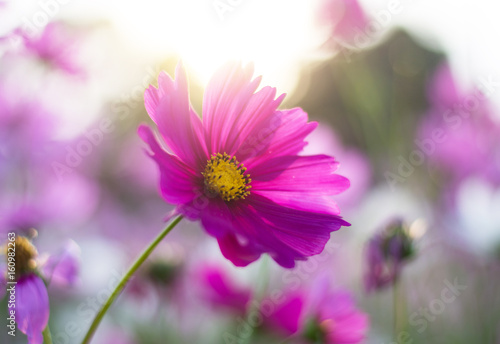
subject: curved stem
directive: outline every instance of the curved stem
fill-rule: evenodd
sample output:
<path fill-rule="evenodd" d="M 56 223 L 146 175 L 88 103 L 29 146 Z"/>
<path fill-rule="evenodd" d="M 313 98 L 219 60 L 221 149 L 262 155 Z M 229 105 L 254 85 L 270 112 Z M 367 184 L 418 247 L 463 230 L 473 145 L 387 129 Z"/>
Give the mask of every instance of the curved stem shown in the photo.
<path fill-rule="evenodd" d="M 147 247 L 130 268 L 123 277 L 113 292 L 105 303 L 96 315 L 85 337 L 82 342 L 82 344 L 88 344 L 100 323 L 105 314 L 111 305 L 120 293 L 124 288 L 128 281 L 136 271 L 149 256 L 156 247 L 171 230 L 182 220 L 183 216 L 179 215 L 159 234 L 151 244 Z"/>
<path fill-rule="evenodd" d="M 43 337 L 43 343 L 46 344 L 52 344 L 52 341 L 50 329 L 48 323 L 47 325 L 43 331 L 42 333 Z"/>

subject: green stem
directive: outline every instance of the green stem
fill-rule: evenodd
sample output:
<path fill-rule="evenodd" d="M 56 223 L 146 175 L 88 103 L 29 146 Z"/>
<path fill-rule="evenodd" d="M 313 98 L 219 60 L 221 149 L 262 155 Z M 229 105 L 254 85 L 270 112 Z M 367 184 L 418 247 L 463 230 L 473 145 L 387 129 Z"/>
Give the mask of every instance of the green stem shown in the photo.
<path fill-rule="evenodd" d="M 394 334 L 394 339 L 397 343 L 398 337 L 405 329 L 405 325 L 404 320 L 406 316 L 406 310 L 404 298 L 402 294 L 402 288 L 401 276 L 394 282 L 393 289 L 393 296 L 394 330 L 393 328 Z"/>
<path fill-rule="evenodd" d="M 399 284 L 397 280 L 394 282 L 393 289 L 393 339 L 397 341 L 398 335 L 398 326 L 399 328 L 398 321 L 398 294 Z"/>
<path fill-rule="evenodd" d="M 105 314 L 111 305 L 124 288 L 128 281 L 136 271 L 149 256 L 156 247 L 173 228 L 182 220 L 183 216 L 177 216 L 155 239 L 143 252 L 137 259 L 127 272 L 123 277 L 115 289 L 106 302 L 99 311 L 96 315 L 85 337 L 82 342 L 82 344 L 88 344 L 100 323 Z"/>
<path fill-rule="evenodd" d="M 46 344 L 52 344 L 52 341 L 50 329 L 48 323 L 47 325 L 43 331 L 42 333 L 43 335 L 43 343 Z"/>

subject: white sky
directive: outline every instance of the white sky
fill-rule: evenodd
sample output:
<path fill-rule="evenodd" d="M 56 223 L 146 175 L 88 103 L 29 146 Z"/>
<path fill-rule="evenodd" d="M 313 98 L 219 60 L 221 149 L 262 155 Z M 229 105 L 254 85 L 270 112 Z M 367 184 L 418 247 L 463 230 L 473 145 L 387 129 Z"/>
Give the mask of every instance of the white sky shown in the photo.
<path fill-rule="evenodd" d="M 9 2 L 19 11 L 13 13 L 0 9 L 0 32 L 26 18 L 31 19 L 42 10 L 41 4 L 53 1 L 54 5 L 47 10 L 53 19 L 63 18 L 81 22 L 111 21 L 119 33 L 119 37 L 146 60 L 175 52 L 180 55 L 190 71 L 204 83 L 218 66 L 229 58 L 255 62 L 256 74 L 264 74 L 264 83 L 279 87 L 278 91 L 292 93 L 301 66 L 318 58 L 315 48 L 322 42 L 322 34 L 314 23 L 318 0 L 153 0 L 135 1 L 113 0 L 106 1 L 94 0 L 47 0 L 43 1 L 31 1 L 31 6 L 20 5 L 18 1 Z M 402 26 L 407 28 L 429 46 L 447 51 L 454 70 L 462 80 L 476 81 L 480 77 L 490 76 L 500 81 L 500 19 L 500 2 L 492 0 L 400 0 L 401 11 L 391 17 L 387 27 Z M 361 0 L 369 15 L 374 17 L 382 10 L 388 10 L 391 0 Z M 228 10 L 223 13 L 223 19 L 214 7 L 215 3 L 226 4 Z"/>

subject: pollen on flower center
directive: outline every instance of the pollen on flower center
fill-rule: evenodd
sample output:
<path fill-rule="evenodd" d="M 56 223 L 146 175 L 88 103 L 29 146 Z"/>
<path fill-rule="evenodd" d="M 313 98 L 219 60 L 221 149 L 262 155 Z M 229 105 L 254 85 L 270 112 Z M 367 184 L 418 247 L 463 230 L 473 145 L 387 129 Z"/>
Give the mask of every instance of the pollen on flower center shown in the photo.
<path fill-rule="evenodd" d="M 35 258 L 37 257 L 38 253 L 35 247 L 27 237 L 18 236 L 15 241 L 15 259 L 16 273 L 22 273 L 36 269 L 36 263 Z"/>
<path fill-rule="evenodd" d="M 250 194 L 251 185 L 249 185 L 251 181 L 249 174 L 245 174 L 246 169 L 242 164 L 238 162 L 234 156 L 232 157 L 225 153 L 223 154 L 218 153 L 217 155 L 213 155 L 210 160 L 208 160 L 205 169 L 202 173 L 204 177 L 204 183 L 208 192 L 212 194 L 217 194 L 225 201 L 243 199 Z"/>

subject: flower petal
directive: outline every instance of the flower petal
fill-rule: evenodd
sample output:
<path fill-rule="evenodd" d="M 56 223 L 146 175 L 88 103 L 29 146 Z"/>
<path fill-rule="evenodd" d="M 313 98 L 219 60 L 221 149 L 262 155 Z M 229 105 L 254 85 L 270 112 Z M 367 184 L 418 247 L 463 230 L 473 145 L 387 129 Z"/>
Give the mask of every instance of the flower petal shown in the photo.
<path fill-rule="evenodd" d="M 216 306 L 223 306 L 243 314 L 246 312 L 248 304 L 251 298 L 252 293 L 250 289 L 245 288 L 235 285 L 226 272 L 218 266 L 212 265 L 206 265 L 201 268 L 199 275 L 201 279 L 203 296 L 210 302 Z"/>
<path fill-rule="evenodd" d="M 292 248 L 295 254 L 295 259 L 302 259 L 322 252 L 330 237 L 331 232 L 337 230 L 342 226 L 350 225 L 335 214 L 303 211 L 286 207 L 275 203 L 270 200 L 258 195 L 251 195 L 249 198 L 249 204 L 258 216 L 263 219 L 269 231 L 276 238 L 289 247 Z"/>
<path fill-rule="evenodd" d="M 221 199 L 218 197 L 215 199 L 211 199 L 201 213 L 201 222 L 206 231 L 211 235 L 217 238 L 223 237 L 228 233 L 233 232 L 233 216 L 227 204 Z"/>
<path fill-rule="evenodd" d="M 19 329 L 28 336 L 28 344 L 43 344 L 43 339 L 42 332 L 47 325 L 49 317 L 49 301 L 46 287 L 41 278 L 34 274 L 29 275 L 23 276 L 18 280 L 16 287 L 16 319 Z"/>
<path fill-rule="evenodd" d="M 324 155 L 317 155 L 313 156 L 289 156 L 273 158 L 266 161 L 252 168 L 250 172 L 252 180 L 252 190 L 256 192 L 263 191 L 278 191 L 297 192 L 298 189 L 303 194 L 311 193 L 318 195 L 334 195 L 346 190 L 349 186 L 349 180 L 342 176 L 332 173 L 337 169 L 338 163 L 334 158 Z"/>
<path fill-rule="evenodd" d="M 156 139 L 152 131 L 148 126 L 141 125 L 138 130 L 139 136 L 150 146 L 152 153 L 150 155 L 158 164 L 160 171 L 160 187 L 162 196 L 167 202 L 175 204 L 182 204 L 190 202 L 197 197 L 196 191 L 199 189 L 197 182 L 202 179 L 201 173 L 198 177 L 194 171 L 175 156 L 169 154 L 162 149 Z"/>
<path fill-rule="evenodd" d="M 265 87 L 254 94 L 260 82 L 260 77 L 252 80 L 253 68 L 252 64 L 244 68 L 238 63 L 229 63 L 220 68 L 208 84 L 203 103 L 203 122 L 205 130 L 205 137 L 210 154 L 225 152 L 233 156 L 237 151 L 240 145 L 245 142 L 246 138 L 255 127 L 267 122 L 283 99 L 284 95 L 275 100 L 276 90 L 270 87 Z M 244 159 L 238 156 L 240 160 Z"/>
<path fill-rule="evenodd" d="M 218 238 L 220 248 L 224 256 L 238 266 L 245 266 L 259 258 L 260 254 L 267 253 L 280 265 L 287 268 L 295 267 L 295 260 L 304 260 L 308 257 L 321 252 L 330 237 L 330 232 L 348 224 L 336 215 L 306 212 L 281 206 L 261 196 L 252 195 L 243 203 L 234 203 L 231 208 L 232 216 L 232 232 L 228 232 L 225 236 Z"/>
<path fill-rule="evenodd" d="M 70 240 L 65 244 L 63 251 L 58 254 L 50 256 L 47 261 L 43 266 L 44 276 L 50 280 L 51 285 L 54 284 L 63 287 L 75 285 L 78 280 L 80 267 L 80 259 L 81 251 L 79 246 L 74 241 Z"/>
<path fill-rule="evenodd" d="M 308 116 L 302 109 L 298 108 L 288 110 L 276 111 L 256 125 L 243 130 L 240 136 L 244 138 L 244 141 L 237 151 L 236 155 L 240 160 L 245 161 L 245 165 L 249 168 L 273 157 L 298 154 L 307 144 L 305 138 L 317 127 L 317 123 L 313 122 L 308 122 Z"/>
<path fill-rule="evenodd" d="M 262 305 L 273 304 L 274 311 L 266 318 L 267 325 L 274 328 L 286 336 L 292 335 L 298 331 L 299 327 L 299 322 L 304 304 L 304 295 L 300 293 L 286 294 L 286 300 L 276 305 L 272 301 L 267 299 L 262 302 Z M 269 312 L 266 308 L 262 308 L 261 312 L 266 315 L 267 312 Z"/>
<path fill-rule="evenodd" d="M 249 242 L 245 243 L 240 243 L 235 234 L 228 234 L 223 237 L 217 239 L 219 246 L 224 257 L 232 262 L 235 266 L 242 267 L 246 266 L 259 258 L 263 251 L 255 248 L 253 244 Z"/>
<path fill-rule="evenodd" d="M 164 72 L 160 73 L 158 80 L 158 90 L 151 85 L 145 92 L 145 105 L 149 115 L 158 126 L 160 133 L 170 149 L 184 162 L 193 168 L 200 169 L 207 159 L 207 155 L 203 135 L 202 124 L 200 119 L 192 109 L 189 102 L 187 79 L 185 71 L 181 63 L 179 63 L 176 69 L 176 78 L 175 82 Z"/>

